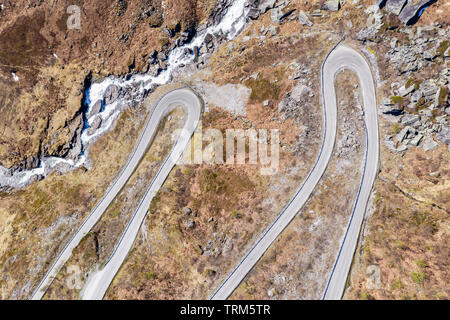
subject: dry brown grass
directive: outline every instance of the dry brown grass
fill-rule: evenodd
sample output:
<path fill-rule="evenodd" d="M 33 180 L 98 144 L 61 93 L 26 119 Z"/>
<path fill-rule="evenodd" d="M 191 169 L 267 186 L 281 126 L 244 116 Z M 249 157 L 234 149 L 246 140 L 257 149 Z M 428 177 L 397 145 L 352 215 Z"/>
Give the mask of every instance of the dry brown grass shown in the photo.
<path fill-rule="evenodd" d="M 2 229 L 2 237 L 9 239 L 8 245 L 0 259 L 0 263 L 4 277 L 1 281 L 1 298 L 28 298 L 29 291 L 42 276 L 51 262 L 70 236 L 103 195 L 108 186 L 114 179 L 126 161 L 138 138 L 148 110 L 142 107 L 124 111 L 118 120 L 114 129 L 99 139 L 92 147 L 90 153 L 93 164 L 92 170 L 87 171 L 81 168 L 63 175 L 53 174 L 42 181 L 32 184 L 25 189 L 8 194 L 0 194 L 0 211 L 2 216 L 14 217 L 10 228 Z M 150 99 L 151 103 L 161 94 L 175 86 L 161 87 Z M 21 290 L 29 282 L 31 286 Z"/>
<path fill-rule="evenodd" d="M 448 213 L 435 207 L 411 199 L 403 194 L 391 184 L 379 180 L 376 184 L 377 195 L 374 212 L 369 219 L 365 238 L 358 248 L 349 282 L 350 286 L 345 293 L 345 299 L 362 299 L 366 298 L 381 299 L 448 299 L 448 292 L 445 286 L 449 279 L 448 268 L 449 243 L 448 220 Z M 381 272 L 381 287 L 377 289 L 368 287 L 366 270 L 369 265 L 377 265 Z"/>
<path fill-rule="evenodd" d="M 171 134 L 176 128 L 181 128 L 184 122 L 184 112 L 178 108 L 163 120 L 154 141 L 136 170 L 130 178 L 126 185 L 90 232 L 74 251 L 72 256 L 65 265 L 65 267 L 58 275 L 46 293 L 44 299 L 79 299 L 78 290 L 68 288 L 66 284 L 68 279 L 72 274 L 67 272 L 67 268 L 71 266 L 78 266 L 82 272 L 83 275 L 97 267 L 100 267 L 109 257 L 131 216 L 147 189 L 148 185 L 172 146 Z M 166 120 L 170 115 L 171 121 Z M 133 119 L 128 119 L 128 121 L 133 121 Z"/>
<path fill-rule="evenodd" d="M 347 154 L 345 159 L 337 156 L 338 149 L 336 146 L 330 163 L 310 202 L 300 210 L 300 213 L 282 233 L 232 295 L 230 299 L 269 299 L 268 291 L 273 292 L 272 299 L 320 299 L 330 269 L 333 263 L 344 231 L 351 213 L 361 176 L 361 164 L 364 154 L 364 131 L 362 122 L 359 120 L 353 93 L 353 86 L 358 80 L 351 72 L 346 72 L 337 76 L 337 83 L 338 101 L 345 104 L 338 107 L 339 123 L 337 140 L 347 137 L 342 133 L 342 125 L 346 117 L 346 124 L 351 123 L 360 146 Z"/>

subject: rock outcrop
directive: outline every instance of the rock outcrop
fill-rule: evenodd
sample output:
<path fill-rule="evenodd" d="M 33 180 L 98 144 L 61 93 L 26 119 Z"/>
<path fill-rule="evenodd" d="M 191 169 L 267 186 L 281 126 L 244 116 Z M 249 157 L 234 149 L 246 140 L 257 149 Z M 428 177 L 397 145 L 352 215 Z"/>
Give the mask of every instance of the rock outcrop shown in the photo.
<path fill-rule="evenodd" d="M 420 16 L 425 8 L 430 5 L 437 1 L 435 0 L 422 0 L 415 4 L 409 4 L 405 6 L 401 12 L 398 17 L 403 23 L 408 25 L 413 24 L 420 18 Z"/>
<path fill-rule="evenodd" d="M 387 11 L 393 14 L 398 15 L 399 15 L 402 10 L 406 4 L 407 2 L 407 0 L 388 0 L 386 1 L 386 5 L 385 7 Z"/>
<path fill-rule="evenodd" d="M 329 0 L 324 3 L 323 8 L 324 10 L 333 11 L 338 11 L 340 8 L 340 0 Z"/>

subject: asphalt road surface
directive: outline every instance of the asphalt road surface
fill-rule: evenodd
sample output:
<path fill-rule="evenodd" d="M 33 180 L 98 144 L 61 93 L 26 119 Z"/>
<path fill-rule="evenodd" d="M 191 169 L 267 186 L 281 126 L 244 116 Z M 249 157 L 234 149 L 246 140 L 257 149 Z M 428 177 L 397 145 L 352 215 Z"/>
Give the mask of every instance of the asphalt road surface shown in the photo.
<path fill-rule="evenodd" d="M 256 243 L 212 295 L 210 299 L 221 300 L 228 298 L 277 237 L 288 225 L 304 205 L 314 190 L 326 169 L 331 157 L 335 142 L 337 126 L 337 103 L 334 83 L 337 72 L 343 69 L 349 69 L 355 72 L 359 78 L 363 99 L 367 137 L 367 146 L 363 177 L 349 224 L 322 299 L 341 299 L 356 246 L 359 233 L 365 212 L 368 199 L 377 173 L 379 152 L 379 144 L 375 89 L 371 70 L 365 59 L 356 51 L 345 45 L 338 45 L 327 57 L 322 66 L 322 95 L 324 111 L 324 134 L 322 146 L 317 160 L 313 168 L 295 195 L 274 221 L 262 235 Z"/>
<path fill-rule="evenodd" d="M 139 164 L 155 137 L 160 121 L 177 106 L 183 106 L 187 112 L 187 119 L 181 134 L 170 153 L 154 178 L 116 247 L 110 259 L 106 264 L 103 269 L 88 279 L 88 283 L 83 291 L 83 298 L 90 299 L 101 299 L 113 278 L 129 251 L 135 239 L 153 197 L 162 185 L 173 167 L 187 145 L 198 124 L 202 110 L 202 103 L 192 90 L 185 88 L 172 91 L 161 98 L 154 108 L 147 122 L 143 132 L 132 154 L 116 180 L 110 187 L 98 204 L 83 223 L 79 229 L 68 242 L 33 293 L 31 299 L 36 300 L 41 298 L 59 271 L 70 257 L 74 248 L 78 245 L 83 238 L 94 226 L 127 182 Z"/>

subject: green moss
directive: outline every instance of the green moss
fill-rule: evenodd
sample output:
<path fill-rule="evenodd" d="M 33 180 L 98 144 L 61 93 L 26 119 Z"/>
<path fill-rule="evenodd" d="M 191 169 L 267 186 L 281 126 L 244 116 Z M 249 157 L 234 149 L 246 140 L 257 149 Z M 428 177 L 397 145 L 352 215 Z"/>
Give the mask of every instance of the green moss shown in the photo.
<path fill-rule="evenodd" d="M 395 123 L 393 126 L 393 132 L 397 134 L 400 130 L 400 127 L 398 123 Z"/>
<path fill-rule="evenodd" d="M 148 210 L 148 213 L 153 214 L 155 214 L 159 205 L 161 201 L 161 190 L 159 190 L 153 198 Z"/>
<path fill-rule="evenodd" d="M 414 86 L 415 90 L 418 90 L 421 83 L 421 81 L 411 77 L 411 78 L 408 79 L 405 85 L 405 86 L 407 89 L 412 86 Z"/>
<path fill-rule="evenodd" d="M 415 212 L 410 215 L 409 220 L 410 223 L 417 226 L 425 226 L 430 228 L 432 232 L 438 231 L 437 230 L 437 222 L 436 220 L 430 213 L 426 212 Z"/>
<path fill-rule="evenodd" d="M 425 278 L 426 280 L 426 274 L 422 271 L 418 271 L 420 272 L 411 272 L 411 274 L 410 275 L 414 283 L 421 285 L 423 285 Z"/>
<path fill-rule="evenodd" d="M 448 96 L 448 88 L 446 87 L 441 87 L 440 90 L 438 100 L 438 105 L 442 107 L 446 105 Z"/>
<path fill-rule="evenodd" d="M 394 290 L 400 290 L 404 288 L 404 283 L 399 279 L 395 279 L 397 280 L 393 280 L 391 284 L 391 289 Z"/>
<path fill-rule="evenodd" d="M 431 104 L 431 102 L 425 102 L 425 100 L 422 96 L 422 99 L 421 97 L 417 103 L 416 103 L 414 107 L 416 111 L 417 112 L 418 112 L 423 109 L 428 108 Z"/>
<path fill-rule="evenodd" d="M 364 291 L 362 291 L 360 295 L 360 298 L 363 300 L 371 300 L 372 298 L 372 296 L 368 293 Z"/>
<path fill-rule="evenodd" d="M 379 202 L 381 200 L 381 196 L 377 193 L 375 196 L 374 203 L 375 201 L 375 204 Z"/>
<path fill-rule="evenodd" d="M 266 79 L 251 79 L 246 81 L 245 85 L 252 89 L 250 99 L 252 100 L 262 102 L 262 101 L 271 99 L 273 100 L 277 100 L 280 92 L 280 88 Z"/>
<path fill-rule="evenodd" d="M 402 104 L 404 100 L 404 98 L 400 96 L 393 96 L 390 98 L 391 102 L 391 103 L 396 104 Z"/>
<path fill-rule="evenodd" d="M 414 293 L 409 292 L 411 293 L 406 293 L 402 295 L 401 294 L 401 299 L 404 300 L 410 300 L 414 299 L 415 296 Z"/>
<path fill-rule="evenodd" d="M 415 261 L 416 265 L 420 267 L 420 268 L 424 268 L 428 267 L 428 263 L 427 265 L 426 261 L 420 259 Z"/>
<path fill-rule="evenodd" d="M 444 54 L 450 45 L 450 42 L 448 40 L 444 40 L 446 41 L 441 42 L 439 46 L 436 51 L 437 54 L 442 57 L 444 56 Z"/>

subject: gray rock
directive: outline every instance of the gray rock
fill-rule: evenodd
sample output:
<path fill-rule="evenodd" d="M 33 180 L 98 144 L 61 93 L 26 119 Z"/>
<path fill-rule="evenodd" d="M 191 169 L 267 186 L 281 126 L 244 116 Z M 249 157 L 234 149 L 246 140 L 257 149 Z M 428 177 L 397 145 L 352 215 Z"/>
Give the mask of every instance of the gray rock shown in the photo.
<path fill-rule="evenodd" d="M 340 1 L 338 0 L 328 0 L 324 3 L 323 8 L 324 10 L 333 11 L 338 11 L 340 8 Z"/>
<path fill-rule="evenodd" d="M 397 141 L 402 142 L 404 141 L 407 136 L 409 132 L 409 127 L 406 127 L 404 128 L 397 134 L 396 139 Z"/>
<path fill-rule="evenodd" d="M 443 143 L 448 145 L 449 143 L 450 145 L 450 128 L 446 126 L 443 126 L 442 130 L 436 135 L 436 138 Z"/>
<path fill-rule="evenodd" d="M 207 34 L 206 35 L 204 39 L 204 42 L 207 44 L 213 41 L 213 35 L 209 33 Z"/>
<path fill-rule="evenodd" d="M 438 56 L 436 52 L 434 51 L 424 51 L 423 54 L 423 58 L 429 61 L 435 60 L 434 59 Z"/>
<path fill-rule="evenodd" d="M 259 18 L 260 14 L 260 12 L 258 8 L 250 8 L 250 9 L 247 14 L 248 18 L 253 19 L 251 20 L 255 20 Z"/>
<path fill-rule="evenodd" d="M 283 6 L 279 7 L 277 7 L 272 10 L 271 11 L 271 20 L 275 23 L 279 24 L 280 23 L 292 14 L 295 10 L 295 9 L 288 10 L 287 12 L 283 13 Z"/>
<path fill-rule="evenodd" d="M 404 144 L 403 144 L 399 146 L 395 151 L 399 153 L 401 153 L 407 150 L 409 148 Z"/>
<path fill-rule="evenodd" d="M 314 10 L 311 14 L 311 16 L 316 17 L 322 17 L 323 15 L 323 14 L 320 9 L 318 9 Z"/>
<path fill-rule="evenodd" d="M 392 103 L 389 98 L 385 98 L 382 103 L 380 107 L 380 111 L 385 114 L 392 114 L 396 115 L 400 114 L 403 110 L 403 107 L 399 105 Z"/>
<path fill-rule="evenodd" d="M 24 163 L 25 165 L 25 169 L 29 170 L 31 169 L 38 168 L 40 164 L 40 159 L 37 157 L 31 156 L 27 158 L 26 158 Z"/>
<path fill-rule="evenodd" d="M 102 106 L 102 102 L 103 101 L 99 100 L 94 103 L 94 104 L 91 108 L 89 112 L 89 115 L 87 116 L 91 117 L 96 114 L 98 114 L 101 110 Z"/>
<path fill-rule="evenodd" d="M 409 145 L 410 144 L 414 146 L 418 146 L 423 138 L 424 137 L 423 135 L 419 133 L 419 134 L 409 141 Z"/>
<path fill-rule="evenodd" d="M 110 85 L 105 91 L 104 100 L 106 104 L 109 104 L 115 102 L 119 96 L 120 92 L 120 88 L 115 85 Z"/>
<path fill-rule="evenodd" d="M 185 223 L 185 227 L 186 229 L 190 229 L 194 228 L 195 224 L 195 221 L 192 219 L 188 219 Z"/>
<path fill-rule="evenodd" d="M 416 91 L 412 94 L 411 99 L 414 102 L 418 102 L 423 95 L 421 91 Z"/>
<path fill-rule="evenodd" d="M 276 26 L 272 25 L 271 25 L 269 29 L 269 32 L 271 36 L 273 36 L 277 35 L 278 31 Z"/>
<path fill-rule="evenodd" d="M 261 13 L 264 13 L 273 8 L 274 8 L 275 4 L 277 0 L 261 0 L 259 3 L 258 8 Z"/>
<path fill-rule="evenodd" d="M 410 4 L 406 5 L 400 13 L 399 18 L 401 22 L 407 25 L 414 24 L 417 20 L 419 18 L 418 15 L 421 9 L 431 4 L 437 0 L 422 0 L 414 4 Z"/>
<path fill-rule="evenodd" d="M 441 87 L 440 86 L 436 92 L 435 97 L 435 107 L 446 107 L 448 103 L 448 99 L 445 99 L 445 96 L 448 94 L 445 92 L 446 88 Z M 444 97 L 443 101 L 439 102 L 439 97 L 443 94 L 445 94 Z"/>
<path fill-rule="evenodd" d="M 407 0 L 387 0 L 386 5 L 386 9 L 387 11 L 396 15 L 399 15 L 402 10 L 407 2 Z"/>
<path fill-rule="evenodd" d="M 422 93 L 425 98 L 427 98 L 428 101 L 433 100 L 435 96 L 437 91 L 438 91 L 438 87 L 435 80 L 431 79 L 427 79 L 429 80 L 424 81 L 420 84 L 419 89 Z"/>
<path fill-rule="evenodd" d="M 299 20 L 302 25 L 312 26 L 313 24 L 308 18 L 305 12 L 304 11 L 300 11 L 299 16 Z"/>
<path fill-rule="evenodd" d="M 438 143 L 434 141 L 432 137 L 428 137 L 426 138 L 425 138 L 424 142 L 422 146 L 422 148 L 425 150 L 423 151 L 428 151 L 434 149 L 439 145 Z"/>
<path fill-rule="evenodd" d="M 283 15 L 282 10 L 280 8 L 276 8 L 272 10 L 270 14 L 272 22 L 276 23 L 280 23 L 281 22 L 281 18 Z"/>
<path fill-rule="evenodd" d="M 404 85 L 398 89 L 398 93 L 399 95 L 404 97 L 406 96 L 415 90 L 414 86 L 412 85 L 410 85 L 407 89 L 405 85 Z"/>
<path fill-rule="evenodd" d="M 447 49 L 444 53 L 444 57 L 450 57 L 450 47 L 448 48 Z"/>
<path fill-rule="evenodd" d="M 167 56 L 165 52 L 163 51 L 162 51 L 158 53 L 157 58 L 158 60 L 163 61 L 167 59 Z"/>
<path fill-rule="evenodd" d="M 154 77 L 155 77 L 159 74 L 160 70 L 159 66 L 157 65 L 151 65 L 148 70 L 147 73 L 148 74 Z"/>
<path fill-rule="evenodd" d="M 413 125 L 420 121 L 420 117 L 419 115 L 407 114 L 402 118 L 401 123 L 406 126 L 411 125 Z"/>
<path fill-rule="evenodd" d="M 97 129 L 100 128 L 101 124 L 102 124 L 102 120 L 100 116 L 96 116 L 93 122 L 91 123 L 89 128 L 87 132 L 90 135 L 94 134 Z"/>
<path fill-rule="evenodd" d="M 296 101 L 300 101 L 300 100 L 305 93 L 310 90 L 309 88 L 301 84 L 297 84 L 292 90 L 289 97 Z"/>
<path fill-rule="evenodd" d="M 398 43 L 398 39 L 394 37 L 390 42 L 390 45 L 391 49 L 395 49 L 397 47 Z"/>
<path fill-rule="evenodd" d="M 183 207 L 182 210 L 183 213 L 186 214 L 191 214 L 192 212 L 192 210 L 188 207 Z"/>

